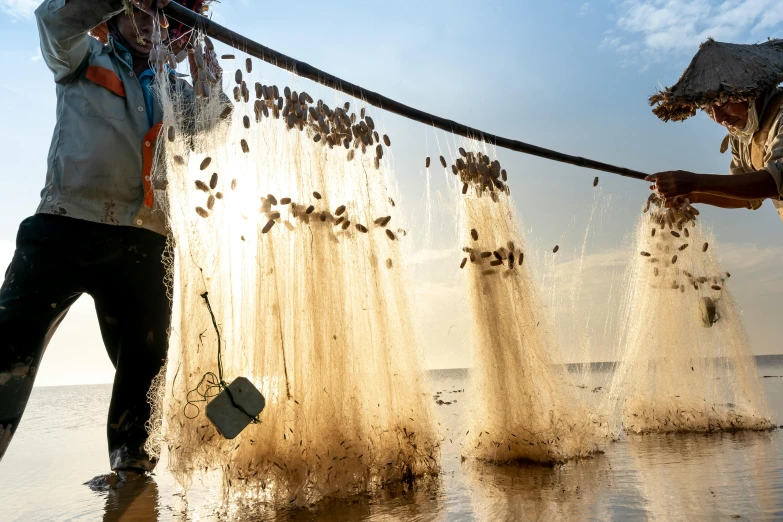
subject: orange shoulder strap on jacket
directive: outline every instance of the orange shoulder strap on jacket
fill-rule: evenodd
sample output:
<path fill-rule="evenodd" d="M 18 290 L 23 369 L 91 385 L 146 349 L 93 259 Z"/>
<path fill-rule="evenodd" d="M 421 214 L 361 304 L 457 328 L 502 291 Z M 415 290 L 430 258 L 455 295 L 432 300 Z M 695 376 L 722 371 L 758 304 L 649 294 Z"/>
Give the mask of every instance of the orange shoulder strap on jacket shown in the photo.
<path fill-rule="evenodd" d="M 162 128 L 162 122 L 159 122 L 150 129 L 144 137 L 144 141 L 142 145 L 142 182 L 144 193 L 144 205 L 149 208 L 153 208 L 154 204 L 154 194 L 152 182 L 152 173 L 156 142 Z"/>
<path fill-rule="evenodd" d="M 91 81 L 106 88 L 118 96 L 125 97 L 126 95 L 123 83 L 115 72 L 110 69 L 98 66 L 88 66 L 86 74 L 86 78 Z"/>
<path fill-rule="evenodd" d="M 758 131 L 753 135 L 750 146 L 750 154 L 752 167 L 761 171 L 764 167 L 765 146 L 772 126 L 783 105 L 783 91 L 774 96 L 769 102 L 760 118 L 759 127 Z"/>

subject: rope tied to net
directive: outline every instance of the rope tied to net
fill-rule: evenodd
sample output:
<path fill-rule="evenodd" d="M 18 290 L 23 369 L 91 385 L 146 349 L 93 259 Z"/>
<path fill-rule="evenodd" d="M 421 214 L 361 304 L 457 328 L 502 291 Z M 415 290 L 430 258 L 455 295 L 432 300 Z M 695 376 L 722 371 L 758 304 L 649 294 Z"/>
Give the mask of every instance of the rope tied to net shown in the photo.
<path fill-rule="evenodd" d="M 186 404 L 184 408 L 184 414 L 186 418 L 193 419 L 197 417 L 200 412 L 200 408 L 197 403 L 206 402 L 220 393 L 225 390 L 233 406 L 239 410 L 247 416 L 252 424 L 259 424 L 261 421 L 258 416 L 251 415 L 245 408 L 235 402 L 233 395 L 229 387 L 229 383 L 224 380 L 222 358 L 222 341 L 219 327 L 208 298 L 208 292 L 206 291 L 200 295 L 204 300 L 212 322 L 217 338 L 217 358 L 218 374 L 216 375 L 212 372 L 206 372 L 202 377 L 194 389 L 190 390 L 186 395 Z M 188 407 L 195 408 L 196 412 L 192 415 L 188 414 Z"/>

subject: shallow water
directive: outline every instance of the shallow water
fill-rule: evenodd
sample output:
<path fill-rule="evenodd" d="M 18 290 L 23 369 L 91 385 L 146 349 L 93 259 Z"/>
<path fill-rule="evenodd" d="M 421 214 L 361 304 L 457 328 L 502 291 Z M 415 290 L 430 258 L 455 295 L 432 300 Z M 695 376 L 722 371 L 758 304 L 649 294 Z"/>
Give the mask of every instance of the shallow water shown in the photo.
<path fill-rule="evenodd" d="M 298 520 L 360 520 L 379 521 L 402 520 L 714 520 L 718 519 L 783 520 L 783 429 L 765 433 L 723 433 L 707 435 L 633 436 L 609 446 L 603 455 L 554 467 L 530 466 L 494 466 L 461 460 L 459 443 L 466 433 L 464 408 L 469 390 L 467 370 L 440 370 L 429 373 L 430 389 L 448 404 L 435 405 L 444 438 L 440 475 L 417 485 L 414 491 L 401 488 L 380 495 L 320 503 L 315 508 L 270 512 L 258 506 L 229 514 L 220 513 L 209 482 L 194 484 L 185 500 L 171 477 L 161 468 L 152 480 L 129 484 L 114 493 L 96 493 L 81 484 L 109 468 L 104 430 L 110 392 L 109 385 L 35 388 L 19 431 L 0 467 L 0 520 L 206 520 L 224 519 L 293 521 Z M 759 375 L 778 424 L 783 424 L 783 356 L 759 357 Z M 597 381 L 585 383 L 584 393 L 593 393 Z"/>

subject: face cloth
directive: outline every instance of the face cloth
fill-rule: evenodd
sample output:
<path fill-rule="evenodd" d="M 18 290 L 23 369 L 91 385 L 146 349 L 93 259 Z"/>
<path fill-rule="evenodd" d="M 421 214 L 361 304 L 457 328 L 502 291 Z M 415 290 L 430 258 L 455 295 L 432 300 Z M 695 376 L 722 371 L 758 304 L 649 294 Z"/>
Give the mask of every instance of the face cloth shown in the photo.
<path fill-rule="evenodd" d="M 748 145 L 759 126 L 758 114 L 756 108 L 756 104 L 750 100 L 748 102 L 748 115 L 746 124 L 743 129 L 737 129 L 733 127 L 726 126 L 729 131 L 729 133 L 739 139 L 741 143 Z"/>

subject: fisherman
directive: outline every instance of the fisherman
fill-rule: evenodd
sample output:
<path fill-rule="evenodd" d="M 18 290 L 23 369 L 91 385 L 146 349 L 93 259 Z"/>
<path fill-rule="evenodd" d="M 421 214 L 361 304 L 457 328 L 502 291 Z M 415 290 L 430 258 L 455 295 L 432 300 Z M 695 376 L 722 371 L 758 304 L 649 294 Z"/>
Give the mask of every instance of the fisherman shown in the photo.
<path fill-rule="evenodd" d="M 73 303 L 84 293 L 93 297 L 104 343 L 116 371 L 107 421 L 109 460 L 115 482 L 152 471 L 158 459 L 145 449 L 152 410 L 146 395 L 166 360 L 171 309 L 170 293 L 163 260 L 168 239 L 165 217 L 156 200 L 163 197 L 163 185 L 152 185 L 151 172 L 156 141 L 161 129 L 162 107 L 152 91 L 156 75 L 150 65 L 153 31 L 157 26 L 164 45 L 170 35 L 182 49 L 190 35 L 180 26 L 167 32 L 168 20 L 159 12 L 170 0 L 45 0 L 36 11 L 43 59 L 54 74 L 57 99 L 57 119 L 48 158 L 46 183 L 36 213 L 22 222 L 18 230 L 16 250 L 0 290 L 0 460 L 4 455 L 25 409 L 46 346 Z M 169 70 L 174 87 L 193 100 L 194 90 Z M 213 50 L 203 57 L 217 79 L 221 72 Z M 204 0 L 181 0 L 187 7 L 202 12 Z"/>
<path fill-rule="evenodd" d="M 752 45 L 720 43 L 710 39 L 704 42 L 677 84 L 649 98 L 654 112 L 663 121 L 681 121 L 696 114 L 697 108 L 702 110 L 715 122 L 726 127 L 728 132 L 721 146 L 722 153 L 731 148 L 730 176 L 677 171 L 658 172 L 645 179 L 653 182 L 650 188 L 666 199 L 668 205 L 677 205 L 677 198 L 687 198 L 690 203 L 702 203 L 724 208 L 739 208 L 758 209 L 766 198 L 770 198 L 783 220 L 783 90 L 778 87 L 783 80 L 783 38 Z"/>

